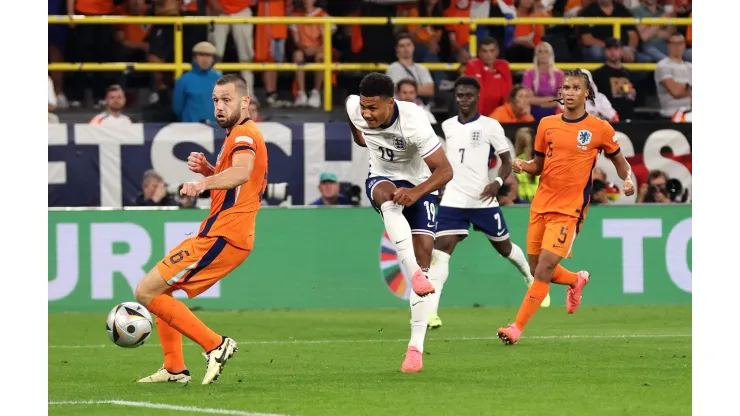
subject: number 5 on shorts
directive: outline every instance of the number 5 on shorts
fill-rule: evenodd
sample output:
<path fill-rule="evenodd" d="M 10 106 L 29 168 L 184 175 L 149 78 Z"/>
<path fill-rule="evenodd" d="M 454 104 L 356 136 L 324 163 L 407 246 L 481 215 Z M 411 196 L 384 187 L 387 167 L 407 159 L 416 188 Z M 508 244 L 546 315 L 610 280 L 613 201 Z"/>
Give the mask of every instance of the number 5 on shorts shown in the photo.
<path fill-rule="evenodd" d="M 562 226 L 560 232 L 560 238 L 558 238 L 558 242 L 562 244 L 564 244 L 566 241 L 568 236 L 567 231 L 568 231 L 568 227 L 566 226 Z"/>

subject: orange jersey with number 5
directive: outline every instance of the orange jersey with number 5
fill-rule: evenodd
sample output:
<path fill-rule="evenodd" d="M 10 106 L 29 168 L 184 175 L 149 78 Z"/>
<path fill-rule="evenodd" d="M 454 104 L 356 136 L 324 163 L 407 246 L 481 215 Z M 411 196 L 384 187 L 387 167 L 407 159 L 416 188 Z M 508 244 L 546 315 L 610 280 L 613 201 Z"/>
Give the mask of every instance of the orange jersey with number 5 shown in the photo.
<path fill-rule="evenodd" d="M 256 216 L 261 204 L 262 194 L 267 184 L 268 166 L 268 159 L 266 147 L 263 137 L 255 122 L 250 119 L 246 119 L 229 132 L 219 153 L 215 167 L 214 174 L 218 174 L 232 167 L 233 156 L 240 153 L 248 152 L 254 155 L 254 163 L 251 175 L 247 182 L 235 188 L 227 190 L 211 190 L 211 209 L 208 216 L 201 225 L 199 236 L 222 237 L 230 244 L 241 249 L 249 250 L 253 247 L 254 241 Z"/>
<path fill-rule="evenodd" d="M 592 172 L 601 150 L 608 156 L 613 156 L 619 153 L 620 149 L 614 129 L 609 123 L 587 113 L 584 117 L 574 120 L 565 119 L 562 115 L 549 116 L 542 119 L 539 124 L 534 145 L 535 154 L 544 157 L 544 166 L 536 192 L 530 210 L 537 213 L 558 213 L 583 219 L 590 199 L 592 180 Z"/>

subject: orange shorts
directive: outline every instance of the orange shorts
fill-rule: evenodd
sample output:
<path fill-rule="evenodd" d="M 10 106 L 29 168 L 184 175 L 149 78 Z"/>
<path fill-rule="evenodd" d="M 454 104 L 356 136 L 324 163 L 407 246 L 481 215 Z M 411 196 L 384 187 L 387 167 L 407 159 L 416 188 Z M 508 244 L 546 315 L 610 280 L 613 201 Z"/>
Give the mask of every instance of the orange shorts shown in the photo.
<path fill-rule="evenodd" d="M 194 236 L 185 240 L 176 247 L 162 260 L 157 265 L 157 269 L 165 281 L 176 290 L 181 289 L 185 291 L 190 299 L 205 291 L 244 262 L 249 255 L 251 251 L 238 248 L 230 244 L 222 237 L 206 237 Z"/>
<path fill-rule="evenodd" d="M 539 255 L 543 249 L 558 255 L 563 258 L 568 258 L 572 257 L 572 248 L 577 233 L 577 229 L 582 221 L 578 219 L 580 218 L 558 213 L 540 213 L 530 212 L 530 220 L 527 235 L 527 253 L 530 255 Z"/>

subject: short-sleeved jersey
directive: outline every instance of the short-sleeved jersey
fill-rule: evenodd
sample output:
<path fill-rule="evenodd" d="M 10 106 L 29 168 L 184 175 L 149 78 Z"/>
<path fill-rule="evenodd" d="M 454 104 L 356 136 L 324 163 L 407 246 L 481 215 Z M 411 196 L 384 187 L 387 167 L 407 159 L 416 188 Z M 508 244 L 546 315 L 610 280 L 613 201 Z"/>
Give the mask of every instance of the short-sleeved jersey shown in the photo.
<path fill-rule="evenodd" d="M 480 114 L 467 122 L 463 124 L 457 116 L 445 120 L 442 124 L 446 142 L 446 153 L 454 172 L 453 179 L 446 185 L 444 194 L 440 205 L 459 208 L 487 208 L 499 206 L 496 197 L 492 201 L 482 202 L 479 197 L 484 188 L 489 184 L 489 163 L 492 149 L 497 155 L 510 150 L 503 128 L 499 122 L 493 119 Z"/>
<path fill-rule="evenodd" d="M 235 188 L 226 190 L 211 190 L 211 207 L 209 215 L 202 223 L 199 234 L 201 236 L 224 237 L 230 244 L 243 249 L 251 249 L 254 241 L 256 215 L 261 205 L 261 196 L 267 184 L 268 160 L 266 146 L 262 135 L 255 123 L 250 119 L 246 119 L 228 133 L 217 159 L 214 174 L 219 174 L 232 166 L 233 157 L 237 154 L 249 152 L 254 154 L 255 158 L 251 176 L 247 182 Z"/>
<path fill-rule="evenodd" d="M 346 102 L 347 113 L 351 122 L 362 133 L 369 152 L 369 177 L 376 176 L 383 176 L 393 180 L 405 180 L 416 186 L 425 181 L 431 176 L 431 172 L 423 159 L 434 153 L 441 145 L 423 109 L 414 103 L 399 101 L 394 100 L 394 115 L 389 126 L 375 129 L 369 128 L 361 113 L 359 95 L 351 95 Z"/>
<path fill-rule="evenodd" d="M 561 114 L 542 118 L 539 124 L 534 145 L 535 154 L 544 157 L 544 166 L 536 192 L 530 210 L 537 213 L 555 212 L 576 217 L 583 218 L 590 198 L 592 179 L 592 172 L 601 151 L 611 157 L 620 152 L 614 128 L 607 122 L 587 113 L 585 116 L 576 120 L 564 119 Z"/>

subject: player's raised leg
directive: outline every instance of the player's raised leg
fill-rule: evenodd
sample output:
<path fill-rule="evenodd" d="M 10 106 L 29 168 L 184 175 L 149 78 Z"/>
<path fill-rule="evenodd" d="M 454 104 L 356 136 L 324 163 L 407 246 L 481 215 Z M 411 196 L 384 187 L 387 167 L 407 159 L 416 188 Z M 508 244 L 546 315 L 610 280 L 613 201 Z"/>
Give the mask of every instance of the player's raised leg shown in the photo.
<path fill-rule="evenodd" d="M 411 337 L 408 346 L 406 356 L 402 364 L 401 372 L 418 372 L 422 370 L 423 364 L 422 355 L 424 348 L 424 343 L 429 317 L 429 307 L 432 296 L 422 297 L 413 292 L 410 295 L 409 300 L 411 311 Z M 422 234 L 414 234 L 412 238 L 416 258 L 418 263 L 422 270 L 428 271 L 431 261 L 431 255 L 434 244 L 434 238 L 430 231 L 430 235 Z"/>
<path fill-rule="evenodd" d="M 380 210 L 388 236 L 395 246 L 398 257 L 407 272 L 412 275 L 411 282 L 413 291 L 420 296 L 425 296 L 434 292 L 434 286 L 430 283 L 417 262 L 414 251 L 411 227 L 403 213 L 404 207 L 393 202 L 393 195 L 397 189 L 393 183 L 386 179 L 379 179 L 370 185 L 374 178 L 369 178 L 368 183 L 373 201 Z"/>

